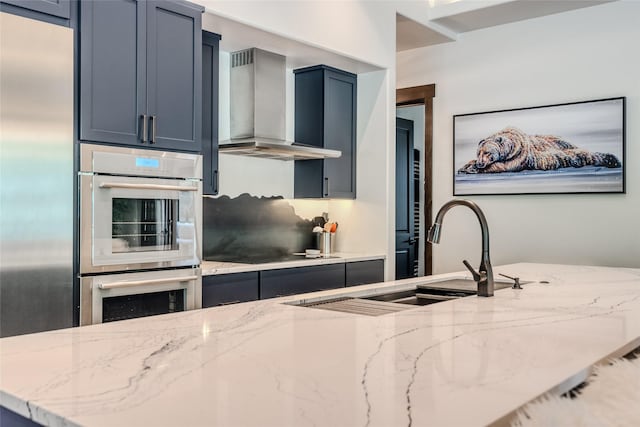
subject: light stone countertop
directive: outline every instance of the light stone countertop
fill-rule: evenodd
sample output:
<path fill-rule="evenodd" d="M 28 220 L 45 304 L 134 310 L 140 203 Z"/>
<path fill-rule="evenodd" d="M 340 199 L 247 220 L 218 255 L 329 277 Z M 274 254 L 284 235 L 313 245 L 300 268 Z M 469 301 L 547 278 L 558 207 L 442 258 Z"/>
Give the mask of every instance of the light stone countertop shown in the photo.
<path fill-rule="evenodd" d="M 225 274 L 245 272 L 260 271 L 276 269 L 301 267 L 310 266 L 332 264 L 349 262 L 366 261 L 380 259 L 384 260 L 387 257 L 383 254 L 345 253 L 333 253 L 328 257 L 307 258 L 301 255 L 299 260 L 253 264 L 225 262 L 211 261 L 202 261 L 201 266 L 203 276 L 220 274 Z"/>
<path fill-rule="evenodd" d="M 494 267 L 494 271 L 538 282 L 524 285 L 522 290 L 501 289 L 491 299 L 473 296 L 373 317 L 282 304 L 288 302 L 317 299 L 348 293 L 376 293 L 382 288 L 401 289 L 459 274 L 441 275 L 328 291 L 15 337 L 0 339 L 0 404 L 42 424 L 54 426 L 304 426 L 459 426 L 486 425 L 501 419 L 523 404 L 552 389 L 563 391 L 583 380 L 592 365 L 640 346 L 640 269 L 630 269 L 540 264 L 514 264 Z"/>

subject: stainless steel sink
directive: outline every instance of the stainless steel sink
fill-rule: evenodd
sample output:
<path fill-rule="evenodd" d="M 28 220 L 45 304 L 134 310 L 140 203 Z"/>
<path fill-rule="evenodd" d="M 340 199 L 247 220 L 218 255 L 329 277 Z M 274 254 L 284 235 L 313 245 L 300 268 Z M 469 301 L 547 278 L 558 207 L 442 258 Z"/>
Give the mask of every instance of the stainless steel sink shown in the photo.
<path fill-rule="evenodd" d="M 459 278 L 453 278 L 446 280 L 419 285 L 413 288 L 376 293 L 372 295 L 364 295 L 360 292 L 341 295 L 321 300 L 309 301 L 300 301 L 288 304 L 320 309 L 372 316 L 378 316 L 405 310 L 415 306 L 422 306 L 452 300 L 477 294 L 477 284 L 474 280 Z M 495 290 L 512 287 L 513 282 L 495 281 Z M 527 281 L 521 281 L 520 284 L 532 283 Z"/>
<path fill-rule="evenodd" d="M 419 286 L 415 288 L 403 291 L 398 291 L 362 298 L 367 300 L 380 301 L 403 304 L 416 305 L 422 306 L 444 301 L 446 301 L 476 294 L 474 291 L 452 290 Z"/>
<path fill-rule="evenodd" d="M 360 298 L 370 300 L 422 306 L 469 296 L 477 295 L 476 282 L 472 280 L 462 279 L 451 279 L 443 281 L 416 286 L 416 288 L 402 291 L 396 291 L 374 295 Z M 512 286 L 512 282 L 496 281 L 494 285 L 496 290 L 507 288 Z M 529 282 L 520 282 L 520 284 L 531 283 Z"/>

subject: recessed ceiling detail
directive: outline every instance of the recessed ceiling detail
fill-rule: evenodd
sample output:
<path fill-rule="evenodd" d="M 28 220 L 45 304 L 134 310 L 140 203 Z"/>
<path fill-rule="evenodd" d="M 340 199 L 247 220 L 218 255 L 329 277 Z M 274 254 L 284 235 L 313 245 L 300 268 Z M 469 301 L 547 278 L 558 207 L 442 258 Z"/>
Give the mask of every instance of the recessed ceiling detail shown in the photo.
<path fill-rule="evenodd" d="M 490 0 L 486 1 L 461 0 L 457 1 L 437 1 L 429 2 L 429 22 L 435 25 L 430 28 L 396 13 L 396 51 L 403 51 L 455 40 L 450 37 L 450 33 L 457 34 L 520 21 L 569 11 L 608 3 L 616 0 L 574 0 L 570 1 L 546 0 Z M 447 32 L 439 33 L 438 26 Z"/>

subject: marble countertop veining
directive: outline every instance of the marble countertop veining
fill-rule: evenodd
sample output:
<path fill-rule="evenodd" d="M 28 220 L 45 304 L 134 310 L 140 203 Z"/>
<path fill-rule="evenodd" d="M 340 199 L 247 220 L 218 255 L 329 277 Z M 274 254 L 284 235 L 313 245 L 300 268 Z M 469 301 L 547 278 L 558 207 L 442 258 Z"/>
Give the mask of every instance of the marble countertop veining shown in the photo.
<path fill-rule="evenodd" d="M 282 304 L 351 292 L 371 293 L 380 288 L 407 289 L 417 284 L 461 274 L 439 275 L 171 314 L 0 339 L 0 404 L 40 423 L 52 426 L 333 426 L 353 426 L 486 425 L 503 418 L 522 405 L 549 390 L 574 385 L 587 375 L 590 366 L 612 356 L 617 356 L 640 345 L 640 269 L 630 269 L 540 264 L 516 264 L 494 267 L 494 271 L 537 282 L 524 285 L 522 290 L 501 289 L 491 299 L 473 296 L 373 317 Z"/>
<path fill-rule="evenodd" d="M 201 266 L 203 276 L 211 275 L 258 271 L 277 269 L 341 263 L 349 262 L 366 261 L 387 258 L 382 254 L 346 253 L 333 253 L 328 257 L 307 258 L 301 255 L 299 260 L 294 260 L 254 264 L 216 261 L 202 261 Z"/>

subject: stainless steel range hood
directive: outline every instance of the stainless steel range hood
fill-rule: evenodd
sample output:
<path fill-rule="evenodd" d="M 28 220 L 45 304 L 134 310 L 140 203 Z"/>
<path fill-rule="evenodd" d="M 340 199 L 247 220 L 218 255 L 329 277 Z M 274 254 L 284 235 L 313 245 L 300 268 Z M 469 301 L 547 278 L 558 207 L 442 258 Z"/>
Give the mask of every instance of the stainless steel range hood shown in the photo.
<path fill-rule="evenodd" d="M 220 141 L 219 149 L 220 153 L 258 157 L 282 160 L 301 160 L 335 158 L 342 156 L 340 151 L 326 149 L 285 140 L 285 88 L 286 58 L 281 55 L 255 48 L 231 53 L 230 88 L 231 140 Z"/>

